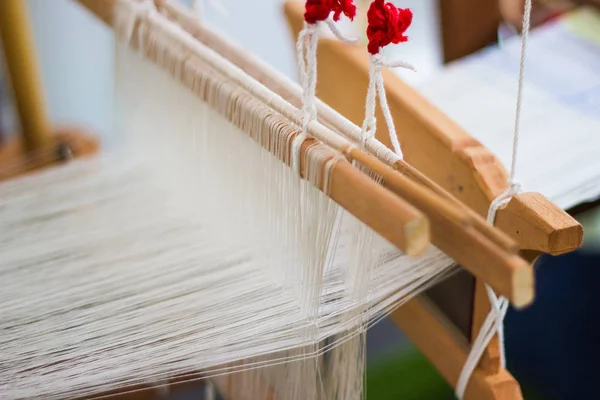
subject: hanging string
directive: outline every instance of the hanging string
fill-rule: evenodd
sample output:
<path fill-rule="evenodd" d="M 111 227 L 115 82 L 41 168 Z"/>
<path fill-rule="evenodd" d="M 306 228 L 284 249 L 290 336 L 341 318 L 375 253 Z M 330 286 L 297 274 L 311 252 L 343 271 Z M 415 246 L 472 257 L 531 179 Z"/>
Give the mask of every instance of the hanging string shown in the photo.
<path fill-rule="evenodd" d="M 486 291 L 491 305 L 491 309 L 482 326 L 477 337 L 474 342 L 470 353 L 464 366 L 456 386 L 455 393 L 458 399 L 463 399 L 468 382 L 479 361 L 485 350 L 495 335 L 498 335 L 501 368 L 505 368 L 506 364 L 503 321 L 508 309 L 508 300 L 503 297 L 498 297 L 490 286 L 486 284 Z M 524 8 L 521 50 L 516 109 L 510 172 L 508 183 L 509 188 L 491 202 L 488 212 L 487 219 L 488 224 L 494 224 L 498 209 L 509 203 L 513 196 L 521 192 L 521 185 L 515 180 L 520 128 L 526 55 L 528 38 L 530 29 L 530 21 L 532 5 L 532 0 L 526 0 Z"/>
<path fill-rule="evenodd" d="M 381 70 L 383 66 L 390 68 L 403 68 L 416 71 L 412 65 L 402 61 L 386 62 L 385 58 L 380 52 L 382 48 L 392 43 L 396 44 L 408 41 L 408 37 L 404 34 L 412 22 L 413 15 L 411 10 L 398 8 L 391 3 L 386 3 L 382 0 L 375 0 L 371 5 L 367 14 L 368 21 L 367 36 L 369 41 L 368 48 L 370 55 L 369 82 L 365 108 L 365 117 L 362 128 L 362 145 L 365 146 L 367 141 L 373 138 L 376 132 L 376 120 L 375 116 L 376 100 L 379 97 L 381 107 L 388 129 L 389 136 L 394 152 L 402 158 L 402 152 L 387 99 Z"/>
<path fill-rule="evenodd" d="M 343 42 L 347 44 L 354 44 L 358 42 L 358 39 L 348 38 L 343 35 L 334 23 L 340 20 L 342 14 L 353 20 L 356 14 L 356 7 L 351 0 L 307 0 L 304 17 L 305 21 L 303 29 L 300 33 L 296 47 L 300 76 L 301 85 L 303 89 L 303 105 L 302 109 L 303 115 L 303 130 L 305 133 L 309 122 L 317 118 L 316 103 L 317 59 L 317 50 L 319 27 L 320 23 L 325 23 L 336 37 Z"/>

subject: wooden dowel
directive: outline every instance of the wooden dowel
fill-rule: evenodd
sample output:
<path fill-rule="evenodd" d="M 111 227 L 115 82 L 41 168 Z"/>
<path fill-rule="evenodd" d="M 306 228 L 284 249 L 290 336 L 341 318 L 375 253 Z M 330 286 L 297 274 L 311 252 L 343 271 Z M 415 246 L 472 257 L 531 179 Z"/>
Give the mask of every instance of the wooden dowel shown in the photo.
<path fill-rule="evenodd" d="M 492 235 L 492 240 L 481 237 L 490 231 L 486 227 L 482 233 L 471 227 L 469 222 L 473 217 L 474 213 L 470 216 L 431 191 L 405 178 L 375 158 L 358 149 L 351 151 L 352 157 L 384 178 L 388 187 L 392 187 L 395 193 L 407 199 L 418 208 L 426 212 L 427 216 L 434 220 L 434 241 L 436 245 L 475 274 L 487 280 L 500 293 L 510 299 L 517 306 L 522 306 L 528 303 L 534 295 L 530 277 L 532 274 L 530 266 L 522 260 L 502 251 L 503 247 L 512 251 L 517 251 L 501 234 Z M 406 231 L 400 232 L 389 228 L 378 218 L 390 212 L 391 208 L 378 205 L 380 216 L 368 219 L 368 211 L 360 208 L 358 203 L 350 199 L 357 199 L 356 195 L 331 193 L 336 201 L 395 244 L 404 251 L 411 250 L 411 244 L 407 242 L 405 234 L 412 230 L 407 218 L 414 218 L 404 203 L 401 208 L 406 214 L 405 219 L 400 219 Z M 178 11 L 177 6 L 162 0 L 157 0 L 160 6 L 180 23 L 185 22 L 184 29 L 193 30 L 193 36 L 200 36 L 212 46 L 227 47 L 226 43 L 220 40 L 199 25 L 195 19 L 186 18 L 184 11 Z M 112 15 L 106 10 L 111 4 L 86 0 L 81 2 L 92 11 L 102 16 Z M 244 58 L 229 49 L 216 47 L 217 51 L 225 51 L 236 59 L 238 63 L 243 63 Z M 245 71 L 261 72 L 250 60 L 242 66 Z M 354 191 L 360 188 L 350 185 L 351 179 L 336 177 L 333 182 L 345 181 Z M 422 244 L 415 238 L 409 238 L 416 249 Z M 502 247 L 493 245 L 499 236 Z M 379 196 L 384 196 L 378 187 L 375 192 Z M 416 170 L 412 176 L 420 176 Z M 345 169 L 344 174 L 351 174 Z M 376 228 L 372 224 L 379 224 Z"/>
<path fill-rule="evenodd" d="M 403 161 L 399 161 L 393 167 L 403 173 L 414 181 L 426 186 L 440 196 L 436 201 L 429 191 L 419 190 L 418 185 L 411 185 L 407 180 L 395 179 L 386 174 L 387 180 L 391 179 L 404 187 L 403 195 L 412 191 L 411 203 L 424 211 L 422 201 L 427 202 L 426 213 L 428 217 L 445 221 L 451 220 L 455 229 L 461 230 L 462 225 L 466 229 L 467 225 L 473 224 L 477 230 L 495 244 L 510 253 L 516 254 L 518 247 L 516 242 L 500 231 L 488 225 L 483 218 L 460 202 L 432 181 Z M 233 45 L 204 27 L 180 5 L 163 0 L 154 0 L 168 16 L 176 21 L 189 33 L 215 50 L 272 90 L 280 94 L 293 104 L 299 105 L 301 101 L 300 94 L 296 93 L 271 74 L 251 55 Z M 526 263 L 518 262 L 512 257 L 508 257 L 492 263 L 508 273 L 504 283 L 493 285 L 497 287 L 509 287 L 511 281 L 515 285 L 509 292 L 522 292 L 517 296 L 525 302 L 533 295 L 533 289 L 526 294 L 525 285 L 529 280 L 528 273 L 518 269 L 526 267 Z M 452 239 L 448 246 L 451 255 L 456 255 L 460 262 L 473 271 L 478 271 L 481 267 L 468 256 L 469 252 L 459 254 L 457 249 L 465 247 L 455 242 L 465 239 L 477 234 L 471 230 L 462 232 L 464 234 L 457 236 L 450 235 L 444 222 L 435 226 L 438 236 L 447 236 Z M 352 157 L 382 176 L 390 171 L 385 165 L 365 155 L 363 151 L 353 150 Z M 526 282 L 519 282 L 515 275 L 524 278 Z M 342 126 L 334 126 L 340 130 Z M 321 106 L 319 112 L 323 111 Z"/>
<path fill-rule="evenodd" d="M 29 19 L 25 0 L 1 0 L 0 5 L 0 34 L 4 51 L 6 63 L 13 91 L 26 151 L 30 152 L 41 149 L 51 142 L 50 132 L 51 127 L 46 112 L 43 95 L 41 77 L 39 71 L 31 25 Z"/>
<path fill-rule="evenodd" d="M 214 49 L 237 66 L 243 69 L 252 77 L 297 107 L 301 107 L 301 94 L 283 83 L 279 78 L 265 69 L 263 64 L 251 54 L 219 36 L 214 34 L 207 28 L 198 23 L 198 19 L 188 13 L 186 8 L 179 4 L 170 2 L 166 0 L 155 0 L 156 4 L 171 18 L 179 23 L 183 29 L 210 47 Z M 515 253 L 518 249 L 518 244 L 503 232 L 490 226 L 482 217 L 444 190 L 438 185 L 401 159 L 395 163 L 394 168 L 414 181 L 428 187 L 444 199 L 452 203 L 464 213 L 463 218 L 467 218 L 483 234 L 503 249 Z M 344 132 L 344 126 L 332 120 L 332 111 L 327 109 L 323 103 L 319 102 L 318 108 L 320 121 L 334 129 L 340 132 Z M 373 171 L 377 172 L 381 165 L 377 165 Z"/>
<path fill-rule="evenodd" d="M 532 266 L 514 253 L 509 253 L 484 236 L 474 226 L 462 224 L 456 209 L 426 188 L 418 185 L 391 169 L 379 172 L 384 180 L 386 187 L 413 204 L 419 204 L 419 209 L 424 212 L 431 221 L 431 237 L 432 243 L 467 269 L 474 275 L 488 283 L 500 294 L 510 299 L 511 303 L 517 307 L 525 306 L 532 301 L 534 295 Z M 358 152 L 355 157 L 361 164 L 369 166 L 372 161 Z"/>
<path fill-rule="evenodd" d="M 418 255 L 425 251 L 430 241 L 430 231 L 429 220 L 418 210 L 409 203 L 384 188 L 352 166 L 347 160 L 341 159 L 336 163 L 331 172 L 329 195 L 333 200 L 357 218 L 409 255 Z M 304 164 L 304 155 L 307 148 L 315 141 L 310 139 L 303 142 L 301 164 Z"/>
<path fill-rule="evenodd" d="M 357 218 L 380 234 L 404 252 L 410 255 L 417 255 L 422 253 L 429 244 L 429 223 L 426 217 L 412 205 L 390 192 L 356 169 L 343 158 L 336 163 L 331 172 L 331 177 L 328 195 L 336 202 Z M 208 68 L 218 68 L 209 62 L 193 52 L 186 56 L 186 62 L 190 65 L 197 64 L 198 68 L 192 69 L 200 74 Z M 90 8 L 104 16 L 111 15 L 112 13 L 100 8 Z M 312 140 L 306 140 L 303 145 L 302 164 L 306 148 L 315 142 Z M 93 7 L 101 3 L 87 1 L 85 5 Z M 178 77 L 184 85 L 190 83 L 182 76 Z M 333 156 L 337 153 L 327 148 Z M 148 53 L 149 59 L 154 59 Z M 108 3 L 102 3 L 106 7 Z M 234 83 L 237 80 L 231 78 Z"/>
<path fill-rule="evenodd" d="M 499 229 L 495 228 L 486 222 L 480 215 L 463 203 L 461 202 L 422 173 L 402 160 L 393 164 L 395 169 L 415 182 L 417 182 L 427 187 L 445 200 L 457 207 L 467 215 L 470 223 L 490 240 L 503 249 L 511 253 L 516 253 L 519 249 L 519 244 Z"/>

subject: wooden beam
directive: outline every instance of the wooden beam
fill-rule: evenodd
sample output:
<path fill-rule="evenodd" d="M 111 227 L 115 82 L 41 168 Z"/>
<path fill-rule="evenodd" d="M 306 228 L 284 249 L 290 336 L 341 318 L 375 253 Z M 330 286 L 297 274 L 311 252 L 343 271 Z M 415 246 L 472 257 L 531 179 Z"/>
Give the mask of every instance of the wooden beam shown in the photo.
<path fill-rule="evenodd" d="M 461 58 L 497 41 L 497 32 L 501 19 L 500 11 L 498 5 L 498 0 L 438 0 L 439 7 L 444 57 L 445 63 Z"/>

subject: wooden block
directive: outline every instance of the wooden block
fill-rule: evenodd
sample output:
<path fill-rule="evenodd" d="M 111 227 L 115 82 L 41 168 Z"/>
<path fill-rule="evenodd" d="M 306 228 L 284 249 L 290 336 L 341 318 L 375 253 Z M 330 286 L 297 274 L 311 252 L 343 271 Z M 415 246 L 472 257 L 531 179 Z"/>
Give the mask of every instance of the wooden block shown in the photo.
<path fill-rule="evenodd" d="M 80 158 L 96 154 L 99 150 L 100 145 L 98 140 L 94 137 L 75 127 L 67 127 L 58 129 L 55 133 L 50 136 L 51 138 L 44 146 L 33 152 L 27 150 L 25 143 L 22 137 L 14 135 L 0 148 L 0 181 L 9 179 L 47 167 L 59 163 L 67 161 L 72 158 Z"/>

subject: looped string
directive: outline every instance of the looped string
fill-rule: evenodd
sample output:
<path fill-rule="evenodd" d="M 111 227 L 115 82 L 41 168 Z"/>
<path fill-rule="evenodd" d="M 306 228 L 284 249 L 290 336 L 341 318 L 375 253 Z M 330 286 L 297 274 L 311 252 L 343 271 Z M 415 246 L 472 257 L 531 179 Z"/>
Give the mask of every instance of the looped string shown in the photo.
<path fill-rule="evenodd" d="M 416 71 L 415 67 L 410 64 L 403 61 L 386 62 L 384 56 L 378 53 L 370 55 L 369 84 L 366 101 L 365 112 L 365 118 L 362 129 L 362 138 L 363 148 L 367 141 L 375 136 L 376 130 L 376 120 L 375 116 L 376 102 L 377 97 L 379 97 L 380 104 L 388 129 L 389 137 L 394 151 L 398 156 L 403 157 L 400 145 L 391 113 L 387 100 L 383 78 L 381 71 L 383 66 L 390 68 L 404 68 Z"/>
<path fill-rule="evenodd" d="M 501 367 L 505 368 L 506 363 L 504 337 L 504 327 L 503 323 L 509 304 L 508 300 L 503 297 L 498 297 L 490 286 L 486 284 L 485 286 L 489 301 L 490 301 L 491 309 L 478 334 L 473 344 L 456 386 L 456 397 L 462 400 L 469 380 L 478 363 L 487 347 L 495 335 L 498 335 L 500 363 Z M 521 187 L 519 183 L 514 182 L 510 182 L 509 188 L 493 200 L 488 211 L 487 222 L 493 225 L 495 221 L 496 214 L 499 209 L 509 203 L 513 196 L 521 192 Z"/>
<path fill-rule="evenodd" d="M 503 322 L 509 305 L 507 298 L 497 296 L 493 289 L 486 284 L 486 291 L 491 305 L 491 309 L 478 334 L 472 345 L 471 351 L 464 366 L 456 386 L 455 395 L 461 400 L 464 396 L 467 384 L 481 357 L 494 336 L 498 335 L 501 368 L 505 368 L 506 363 Z M 497 211 L 510 202 L 513 197 L 521 192 L 521 185 L 515 180 L 517 155 L 520 129 L 521 111 L 523 92 L 527 40 L 529 35 L 532 0 L 526 0 L 523 21 L 520 65 L 518 83 L 517 99 L 510 173 L 508 182 L 509 187 L 495 199 L 491 203 L 488 211 L 487 222 L 493 225 L 495 222 Z"/>
<path fill-rule="evenodd" d="M 302 109 L 303 117 L 303 131 L 306 132 L 309 122 L 317 117 L 316 100 L 317 51 L 318 37 L 318 24 L 313 24 L 305 23 L 304 27 L 300 33 L 296 47 L 298 63 L 299 63 L 300 80 L 303 91 L 302 101 L 303 103 Z"/>
<path fill-rule="evenodd" d="M 296 47 L 297 55 L 299 66 L 301 85 L 303 89 L 303 105 L 302 109 L 303 115 L 303 130 L 306 132 L 308 124 L 311 120 L 317 118 L 316 99 L 317 67 L 317 50 L 319 35 L 319 27 L 321 20 L 316 23 L 309 23 L 305 22 L 304 27 L 300 33 Z M 324 21 L 334 35 L 341 41 L 348 44 L 354 44 L 358 42 L 358 39 L 345 37 L 339 30 L 332 19 L 329 18 Z"/>
<path fill-rule="evenodd" d="M 491 202 L 488 212 L 487 219 L 487 223 L 494 225 L 496 215 L 498 210 L 504 206 L 509 203 L 513 196 L 514 196 L 522 192 L 521 184 L 517 182 L 509 181 L 509 187 L 502 193 Z"/>
<path fill-rule="evenodd" d="M 299 65 L 300 81 L 303 90 L 302 101 L 302 126 L 303 134 L 298 136 L 295 141 L 303 141 L 307 136 L 309 122 L 317 119 L 316 91 L 317 79 L 317 50 L 320 24 L 324 22 L 335 36 L 341 41 L 348 44 L 358 43 L 358 39 L 350 38 L 345 37 L 339 30 L 331 18 L 327 18 L 326 20 L 313 23 L 309 23 L 305 21 L 304 26 L 299 35 L 296 45 L 297 60 Z M 294 165 L 299 165 L 299 160 L 294 159 Z"/>
<path fill-rule="evenodd" d="M 324 21 L 334 36 L 343 43 L 351 45 L 356 44 L 359 42 L 359 38 L 351 38 L 344 36 L 338 28 L 333 19 L 330 17 Z"/>

